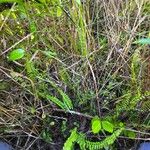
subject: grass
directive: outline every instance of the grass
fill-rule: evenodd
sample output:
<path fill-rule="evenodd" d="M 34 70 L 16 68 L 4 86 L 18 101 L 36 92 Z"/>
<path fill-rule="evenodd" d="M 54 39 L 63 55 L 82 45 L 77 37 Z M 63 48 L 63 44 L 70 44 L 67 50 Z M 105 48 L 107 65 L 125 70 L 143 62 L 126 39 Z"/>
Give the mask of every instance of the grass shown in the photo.
<path fill-rule="evenodd" d="M 79 131 L 85 134 L 89 140 L 98 141 L 110 135 L 104 131 L 101 133 L 93 136 L 90 127 L 90 120 L 96 116 L 113 122 L 115 128 L 119 128 L 119 123 L 123 123 L 126 129 L 109 148 L 112 149 L 119 149 L 125 146 L 125 149 L 136 148 L 140 142 L 148 140 L 150 127 L 149 116 L 150 105 L 149 98 L 150 85 L 149 68 L 149 44 L 144 45 L 136 43 L 137 40 L 150 37 L 150 28 L 149 24 L 150 14 L 150 2 L 147 0 L 135 1 L 137 0 L 122 1 L 107 1 L 103 0 L 97 1 L 86 1 L 80 2 L 80 0 L 64 1 L 57 0 L 45 1 L 40 0 L 40 2 L 32 1 L 13 3 L 11 9 L 5 9 L 4 3 L 0 4 L 1 11 L 0 14 L 0 113 L 0 138 L 5 141 L 12 144 L 15 149 L 62 149 L 65 142 L 73 128 L 77 127 Z M 25 50 L 25 54 L 21 59 L 14 61 L 9 61 L 7 58 L 12 51 L 20 48 Z"/>

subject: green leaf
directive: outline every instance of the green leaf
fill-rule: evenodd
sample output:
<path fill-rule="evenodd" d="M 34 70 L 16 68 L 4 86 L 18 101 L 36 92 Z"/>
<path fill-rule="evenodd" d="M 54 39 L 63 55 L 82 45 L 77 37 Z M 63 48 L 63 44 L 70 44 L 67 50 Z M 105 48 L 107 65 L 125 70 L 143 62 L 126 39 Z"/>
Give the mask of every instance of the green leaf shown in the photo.
<path fill-rule="evenodd" d="M 38 94 L 43 98 L 45 98 L 50 101 L 51 101 L 64 110 L 66 110 L 67 109 L 63 102 L 62 102 L 56 97 L 49 95 L 45 93 L 39 92 Z"/>
<path fill-rule="evenodd" d="M 132 138 L 130 139 L 135 139 L 136 135 L 136 133 L 132 131 L 129 131 L 128 133 L 128 137 Z"/>
<path fill-rule="evenodd" d="M 124 127 L 124 123 L 122 122 L 120 122 L 119 125 L 120 127 Z"/>
<path fill-rule="evenodd" d="M 62 9 L 59 7 L 57 7 L 57 17 L 60 17 L 62 14 Z"/>
<path fill-rule="evenodd" d="M 57 56 L 56 52 L 48 51 L 41 51 L 43 54 L 50 58 L 55 58 Z"/>
<path fill-rule="evenodd" d="M 73 109 L 73 105 L 71 100 L 68 95 L 64 93 L 61 89 L 56 86 L 54 82 L 50 81 L 49 82 L 59 93 L 62 97 L 63 102 L 64 106 L 67 110 L 69 109 Z"/>
<path fill-rule="evenodd" d="M 42 131 L 41 134 L 42 139 L 46 141 L 48 143 L 49 143 L 53 140 L 52 139 L 50 132 L 45 129 L 45 130 Z"/>
<path fill-rule="evenodd" d="M 108 121 L 102 121 L 102 128 L 106 131 L 112 133 L 113 133 L 114 127 L 114 125 Z"/>
<path fill-rule="evenodd" d="M 57 98 L 53 96 L 49 95 L 46 95 L 46 97 L 49 101 L 50 100 L 61 108 L 65 110 L 66 108 L 62 102 Z"/>
<path fill-rule="evenodd" d="M 96 117 L 93 118 L 91 122 L 92 122 L 92 131 L 95 135 L 97 133 L 101 130 L 101 122 L 100 118 L 96 116 Z"/>
<path fill-rule="evenodd" d="M 35 22 L 32 21 L 30 24 L 30 30 L 31 34 L 32 32 L 36 32 L 37 30 L 37 28 Z"/>
<path fill-rule="evenodd" d="M 75 0 L 77 4 L 81 5 L 81 0 Z"/>
<path fill-rule="evenodd" d="M 122 132 L 124 129 L 125 128 L 121 128 L 115 131 L 109 136 L 108 136 L 103 140 L 94 142 L 92 141 L 87 140 L 85 136 L 83 134 L 79 133 L 78 136 L 77 142 L 80 146 L 81 150 L 99 150 L 103 149 L 107 147 L 109 147 L 109 145 L 112 145 Z"/>
<path fill-rule="evenodd" d="M 58 90 L 61 95 L 63 99 L 64 105 L 65 103 L 66 108 L 71 109 L 73 109 L 73 105 L 71 100 L 68 95 L 64 93 L 61 89 L 58 89 Z"/>
<path fill-rule="evenodd" d="M 142 38 L 138 40 L 133 43 L 140 44 L 144 44 L 145 45 L 150 44 L 150 38 Z"/>
<path fill-rule="evenodd" d="M 9 53 L 8 58 L 9 61 L 13 61 L 21 59 L 25 54 L 25 51 L 22 49 L 15 49 L 17 50 L 13 50 L 13 51 Z"/>
<path fill-rule="evenodd" d="M 132 139 L 135 139 L 136 135 L 136 133 L 132 131 L 125 130 L 124 133 L 124 135 Z"/>
<path fill-rule="evenodd" d="M 74 128 L 72 131 L 70 136 L 65 143 L 63 147 L 63 150 L 72 150 L 75 142 L 77 140 L 78 136 L 77 132 L 77 128 Z"/>

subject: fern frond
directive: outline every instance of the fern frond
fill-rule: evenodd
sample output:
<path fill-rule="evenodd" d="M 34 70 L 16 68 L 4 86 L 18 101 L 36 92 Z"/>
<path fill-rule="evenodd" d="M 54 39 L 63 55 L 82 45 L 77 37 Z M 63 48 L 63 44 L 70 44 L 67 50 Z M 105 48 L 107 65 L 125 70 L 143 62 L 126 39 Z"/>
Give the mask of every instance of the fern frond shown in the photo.
<path fill-rule="evenodd" d="M 73 109 L 72 101 L 71 100 L 68 95 L 64 93 L 61 89 L 58 89 L 59 92 L 62 97 L 63 101 L 66 106 L 67 107 L 69 108 L 67 109 Z"/>
<path fill-rule="evenodd" d="M 64 145 L 63 150 L 73 150 L 74 143 L 75 143 L 78 137 L 77 130 L 77 128 L 73 129 L 70 136 L 67 140 Z"/>
<path fill-rule="evenodd" d="M 138 49 L 136 50 L 135 51 L 132 58 L 131 67 L 131 78 L 132 84 L 136 84 L 134 85 L 139 86 L 137 84 L 138 82 L 137 81 L 140 69 L 141 59 L 140 52 Z"/>
<path fill-rule="evenodd" d="M 69 110 L 73 109 L 73 105 L 71 100 L 68 95 L 61 90 L 56 84 L 48 79 L 47 79 L 45 80 L 43 81 L 45 81 L 51 84 L 52 87 L 61 95 L 62 99 L 58 99 L 58 98 L 54 96 L 49 94 L 48 91 L 43 92 L 45 93 L 39 92 L 39 94 L 40 96 L 48 100 L 50 100 L 61 108 L 65 110 Z M 43 80 L 41 77 L 37 77 L 42 80 Z"/>
<path fill-rule="evenodd" d="M 144 100 L 143 103 L 141 107 L 142 111 L 145 112 L 150 111 L 150 100 L 148 98 L 145 102 Z M 145 99 L 149 97 L 150 95 L 150 91 L 146 91 L 142 97 L 142 99 Z"/>
<path fill-rule="evenodd" d="M 82 133 L 77 133 L 77 129 L 75 128 L 72 132 L 70 136 L 67 140 L 64 145 L 63 150 L 73 150 L 73 146 L 75 142 L 78 144 L 79 144 L 81 150 L 99 150 L 105 147 L 107 147 L 113 144 L 115 141 L 119 136 L 124 129 L 124 128 L 119 129 L 117 130 L 111 135 L 107 137 L 103 140 L 98 142 L 94 142 L 87 140 L 85 135 Z"/>
<path fill-rule="evenodd" d="M 123 100 L 119 103 L 118 103 L 116 107 L 117 111 L 117 113 L 119 113 L 123 111 L 127 111 L 134 110 L 137 105 L 138 102 L 143 100 L 147 98 L 149 95 L 150 97 L 150 91 L 146 91 L 145 93 L 140 95 L 138 92 L 137 94 L 133 96 L 132 97 L 130 93 L 125 95 L 123 98 Z M 143 104 L 143 108 L 140 109 L 145 110 L 143 109 L 144 107 L 147 111 L 148 108 L 150 108 L 150 103 L 147 102 L 146 104 Z"/>
<path fill-rule="evenodd" d="M 132 57 L 131 66 L 131 86 L 129 91 L 126 92 L 128 93 L 123 96 L 121 101 L 116 105 L 116 109 L 117 115 L 121 113 L 120 112 L 126 111 L 126 112 L 131 110 L 135 110 L 138 103 L 140 101 L 144 99 L 149 95 L 150 95 L 150 91 L 149 93 L 148 91 L 143 94 L 142 95 L 141 85 L 138 79 L 139 73 L 140 73 L 141 57 L 140 52 L 137 48 L 134 53 Z"/>
<path fill-rule="evenodd" d="M 65 105 L 68 110 L 73 109 L 73 105 L 71 100 L 67 94 L 66 94 L 58 87 L 57 86 L 55 83 L 49 80 L 48 81 L 59 93 L 62 97 L 62 99 Z"/>
<path fill-rule="evenodd" d="M 79 134 L 77 141 L 77 142 L 80 146 L 80 148 L 82 148 L 92 150 L 99 150 L 105 147 L 109 147 L 107 146 L 112 145 L 121 133 L 123 130 L 123 128 L 122 128 L 120 129 L 119 129 L 116 131 L 111 135 L 106 138 L 102 141 L 98 142 L 92 142 L 88 140 L 86 140 L 84 136 L 81 134 Z"/>

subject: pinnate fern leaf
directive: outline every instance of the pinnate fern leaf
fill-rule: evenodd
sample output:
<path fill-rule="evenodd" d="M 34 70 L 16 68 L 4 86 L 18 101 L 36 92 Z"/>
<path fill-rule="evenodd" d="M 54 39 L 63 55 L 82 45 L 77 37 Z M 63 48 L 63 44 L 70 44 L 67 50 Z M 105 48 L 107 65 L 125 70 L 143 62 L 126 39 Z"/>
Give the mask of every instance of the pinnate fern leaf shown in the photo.
<path fill-rule="evenodd" d="M 76 127 L 71 133 L 70 137 L 67 140 L 64 145 L 63 150 L 73 150 L 75 142 L 78 144 L 79 144 L 81 150 L 99 150 L 105 147 L 107 147 L 113 144 L 115 141 L 119 136 L 124 129 L 125 128 L 121 128 L 115 131 L 114 132 L 113 134 L 107 137 L 103 140 L 98 142 L 94 142 L 87 140 L 85 135 L 82 133 L 78 133 Z"/>
<path fill-rule="evenodd" d="M 76 142 L 78 136 L 76 127 L 75 129 L 73 129 L 70 136 L 67 140 L 64 145 L 63 150 L 72 150 L 75 142 Z"/>

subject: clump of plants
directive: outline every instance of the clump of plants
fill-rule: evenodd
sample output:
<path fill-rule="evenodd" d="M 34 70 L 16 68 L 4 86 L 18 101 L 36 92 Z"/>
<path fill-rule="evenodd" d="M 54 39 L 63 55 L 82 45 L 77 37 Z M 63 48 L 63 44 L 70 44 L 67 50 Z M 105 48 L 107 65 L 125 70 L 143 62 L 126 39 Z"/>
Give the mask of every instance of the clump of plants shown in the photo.
<path fill-rule="evenodd" d="M 15 149 L 59 149 L 68 150 L 79 149 L 83 150 L 118 149 L 125 147 L 124 149 L 137 148 L 139 143 L 148 140 L 150 127 L 149 116 L 150 104 L 149 99 L 150 95 L 149 82 L 149 56 L 150 34 L 148 23 L 149 17 L 149 1 L 136 1 L 130 0 L 127 2 L 104 1 L 58 0 L 0 0 L 0 29 L 0 92 L 0 139 L 10 142 Z"/>

